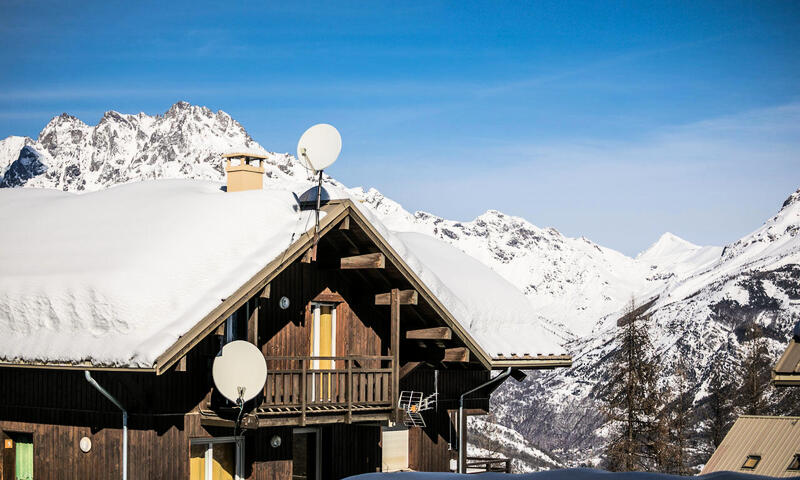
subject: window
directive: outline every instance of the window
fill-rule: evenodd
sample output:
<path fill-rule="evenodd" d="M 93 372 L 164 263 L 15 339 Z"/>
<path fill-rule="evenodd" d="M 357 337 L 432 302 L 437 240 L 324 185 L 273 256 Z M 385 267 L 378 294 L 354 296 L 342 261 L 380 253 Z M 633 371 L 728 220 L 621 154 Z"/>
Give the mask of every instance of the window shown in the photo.
<path fill-rule="evenodd" d="M 787 469 L 787 470 L 792 471 L 800 471 L 800 454 L 794 454 L 793 458 L 790 464 Z"/>
<path fill-rule="evenodd" d="M 14 480 L 33 480 L 33 436 L 29 433 L 18 433 L 6 432 L 6 437 L 3 448 L 12 450 L 12 460 L 14 464 L 15 472 Z"/>
<path fill-rule="evenodd" d="M 743 469 L 747 469 L 752 470 L 756 468 L 761 459 L 761 456 L 755 455 L 749 455 L 746 459 L 744 463 L 741 468 Z"/>
<path fill-rule="evenodd" d="M 320 431 L 315 428 L 297 428 L 293 430 L 292 449 L 293 454 L 292 459 L 292 480 L 318 480 L 321 476 L 321 464 L 320 460 L 321 456 Z"/>
<path fill-rule="evenodd" d="M 244 441 L 242 437 L 219 437 L 207 439 L 192 439 L 190 449 L 190 480 L 243 480 Z"/>

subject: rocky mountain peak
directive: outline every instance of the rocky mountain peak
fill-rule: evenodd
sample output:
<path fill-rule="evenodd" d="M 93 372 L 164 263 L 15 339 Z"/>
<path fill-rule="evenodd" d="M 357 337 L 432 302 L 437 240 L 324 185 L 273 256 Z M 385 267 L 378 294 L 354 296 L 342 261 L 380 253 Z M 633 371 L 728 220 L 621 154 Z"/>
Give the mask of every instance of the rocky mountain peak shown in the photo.
<path fill-rule="evenodd" d="M 206 107 L 194 106 L 186 102 L 176 102 L 164 115 L 124 114 L 113 110 L 107 111 L 96 125 L 90 126 L 75 117 L 65 114 L 53 118 L 41 132 L 37 141 L 30 146 L 41 155 L 39 160 L 45 168 L 37 170 L 38 174 L 30 177 L 17 177 L 15 185 L 21 181 L 27 186 L 47 187 L 75 191 L 95 190 L 130 181 L 157 178 L 197 178 L 222 181 L 223 175 L 220 154 L 235 150 L 266 154 L 265 150 L 250 137 L 241 125 L 224 112 L 214 113 Z M 275 175 L 285 174 L 293 169 L 279 156 L 275 156 Z M 0 166 L 9 165 L 17 159 L 19 150 L 7 153 L 14 158 L 0 159 Z"/>
<path fill-rule="evenodd" d="M 784 202 L 781 209 L 782 210 L 786 209 L 793 205 L 797 205 L 800 204 L 800 189 L 791 194 Z"/>

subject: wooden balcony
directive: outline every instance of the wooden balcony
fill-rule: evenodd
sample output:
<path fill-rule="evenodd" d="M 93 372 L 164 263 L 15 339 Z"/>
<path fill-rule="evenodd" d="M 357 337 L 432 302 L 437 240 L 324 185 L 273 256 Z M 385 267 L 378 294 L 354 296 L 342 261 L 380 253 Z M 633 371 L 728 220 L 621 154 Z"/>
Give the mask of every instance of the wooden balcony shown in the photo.
<path fill-rule="evenodd" d="M 392 390 L 393 356 L 356 356 L 312 357 L 266 356 L 268 373 L 262 403 L 256 410 L 260 424 L 280 424 L 293 423 L 297 424 L 347 422 L 388 418 L 395 406 L 395 394 Z"/>

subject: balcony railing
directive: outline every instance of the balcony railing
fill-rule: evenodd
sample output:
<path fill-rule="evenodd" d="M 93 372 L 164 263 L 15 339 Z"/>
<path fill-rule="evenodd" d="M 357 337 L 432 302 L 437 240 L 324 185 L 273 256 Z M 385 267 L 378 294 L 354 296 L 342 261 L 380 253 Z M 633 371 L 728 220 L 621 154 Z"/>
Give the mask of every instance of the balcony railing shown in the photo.
<path fill-rule="evenodd" d="M 391 389 L 392 384 L 393 356 L 352 356 L 319 357 L 267 356 L 267 380 L 264 389 L 264 399 L 258 411 L 263 414 L 300 414 L 304 419 L 307 414 L 322 413 L 341 413 L 349 417 L 362 411 L 390 410 L 394 404 L 394 395 Z"/>

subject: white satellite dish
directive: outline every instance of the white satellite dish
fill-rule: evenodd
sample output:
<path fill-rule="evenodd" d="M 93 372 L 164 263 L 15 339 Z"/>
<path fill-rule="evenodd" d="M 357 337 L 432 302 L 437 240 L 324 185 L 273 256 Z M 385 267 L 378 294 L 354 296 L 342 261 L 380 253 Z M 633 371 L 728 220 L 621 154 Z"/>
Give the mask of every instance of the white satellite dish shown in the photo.
<path fill-rule="evenodd" d="M 333 164 L 336 160 L 341 152 L 342 142 L 341 137 L 337 129 L 331 125 L 327 124 L 316 124 L 305 131 L 299 140 L 297 150 L 298 158 L 306 162 L 310 169 L 316 173 L 321 171 Z"/>
<path fill-rule="evenodd" d="M 215 358 L 212 367 L 212 377 L 217 390 L 227 399 L 236 403 L 240 401 L 245 402 L 254 398 L 262 391 L 266 382 L 267 374 L 267 369 L 265 357 L 257 347 L 247 341 L 237 340 L 224 345 L 220 355 Z"/>

